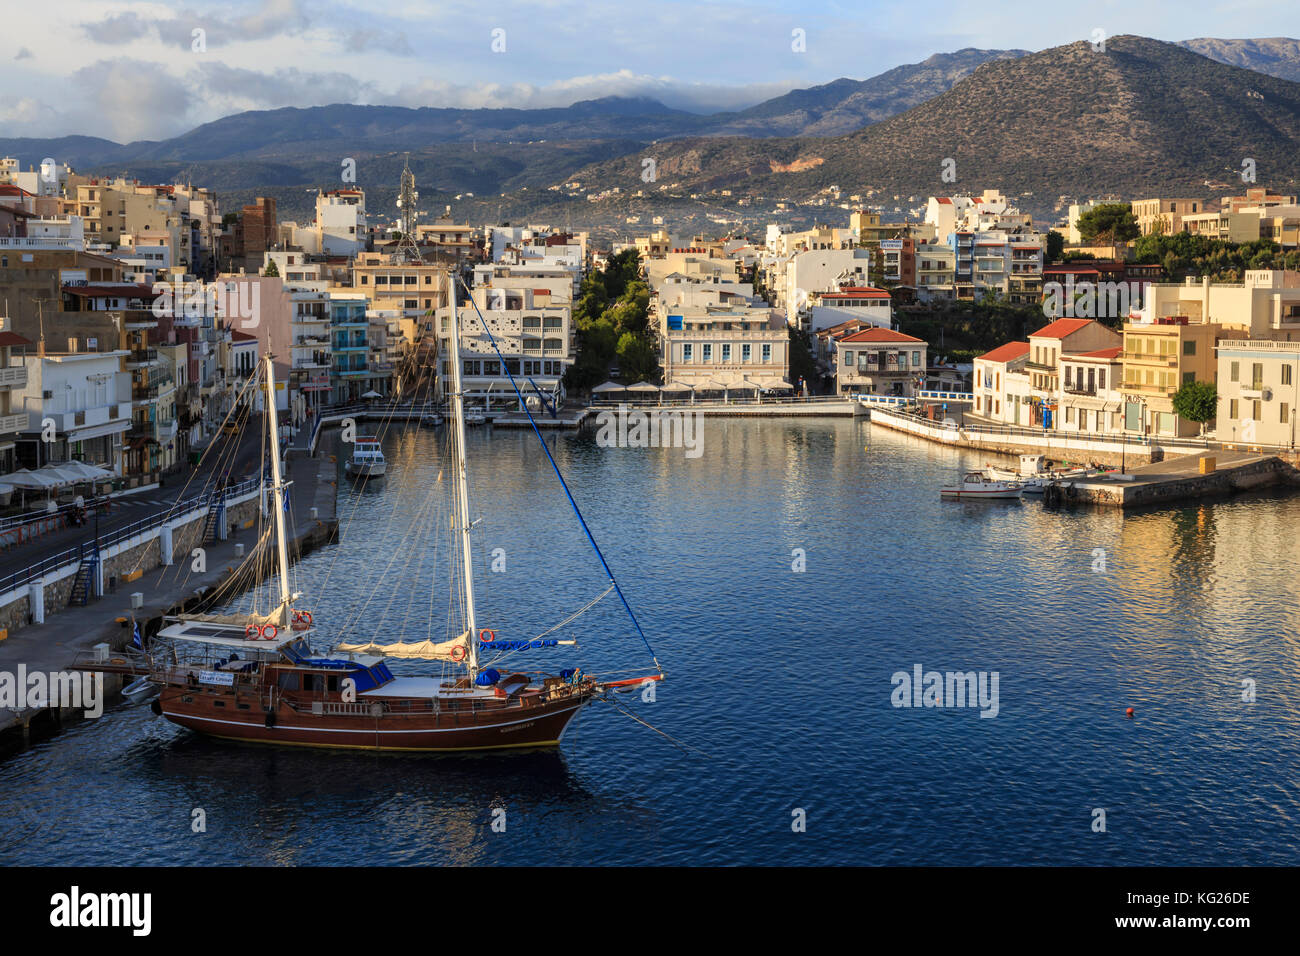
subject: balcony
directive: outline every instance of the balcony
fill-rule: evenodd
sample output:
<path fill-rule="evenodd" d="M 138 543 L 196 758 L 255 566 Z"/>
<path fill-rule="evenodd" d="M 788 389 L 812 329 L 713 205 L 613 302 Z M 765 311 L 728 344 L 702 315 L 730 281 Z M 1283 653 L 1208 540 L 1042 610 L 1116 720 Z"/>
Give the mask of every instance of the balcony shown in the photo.
<path fill-rule="evenodd" d="M 21 388 L 26 386 L 27 382 L 27 370 L 25 366 L 12 366 L 5 368 L 0 368 L 0 388 Z"/>
<path fill-rule="evenodd" d="M 136 369 L 154 366 L 159 363 L 159 354 L 157 349 L 149 348 L 133 350 L 125 359 L 126 369 Z"/>
<path fill-rule="evenodd" d="M 29 416 L 24 412 L 23 414 L 16 414 L 0 416 L 0 434 L 8 435 L 26 430 L 29 424 Z"/>
<path fill-rule="evenodd" d="M 1179 386 L 1173 385 L 1165 385 L 1125 382 L 1121 387 L 1121 392 L 1129 392 L 1162 396 L 1171 396 L 1177 392 Z"/>
<path fill-rule="evenodd" d="M 1178 356 L 1170 354 L 1131 352 L 1126 351 L 1121 354 L 1124 362 L 1134 362 L 1171 368 L 1178 365 Z"/>
<path fill-rule="evenodd" d="M 1064 386 L 1063 391 L 1068 394 L 1083 396 L 1097 396 L 1098 390 L 1095 386 L 1091 387 L 1087 386 L 1071 385 L 1068 384 Z"/>
<path fill-rule="evenodd" d="M 158 318 L 150 309 L 138 308 L 132 308 L 122 312 L 123 328 L 130 330 L 144 330 L 158 327 Z"/>

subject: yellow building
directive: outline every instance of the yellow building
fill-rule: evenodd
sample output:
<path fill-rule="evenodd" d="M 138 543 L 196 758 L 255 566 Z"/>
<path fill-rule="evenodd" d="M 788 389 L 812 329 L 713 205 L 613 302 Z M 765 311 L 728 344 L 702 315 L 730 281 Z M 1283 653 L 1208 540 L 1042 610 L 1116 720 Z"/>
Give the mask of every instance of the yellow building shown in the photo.
<path fill-rule="evenodd" d="M 1218 381 L 1218 413 L 1216 423 L 1216 437 L 1223 443 L 1296 448 L 1296 410 L 1300 402 L 1300 342 L 1225 339 L 1220 342 L 1217 351 Z"/>
<path fill-rule="evenodd" d="M 1123 327 L 1123 380 L 1120 390 L 1125 396 L 1125 432 L 1146 436 L 1185 437 L 1199 435 L 1201 425 L 1182 419 L 1174 410 L 1172 398 L 1183 384 L 1195 381 L 1215 383 L 1217 371 L 1215 345 L 1225 332 L 1218 323 L 1190 322 L 1186 316 L 1160 318 L 1152 322 L 1130 322 Z"/>

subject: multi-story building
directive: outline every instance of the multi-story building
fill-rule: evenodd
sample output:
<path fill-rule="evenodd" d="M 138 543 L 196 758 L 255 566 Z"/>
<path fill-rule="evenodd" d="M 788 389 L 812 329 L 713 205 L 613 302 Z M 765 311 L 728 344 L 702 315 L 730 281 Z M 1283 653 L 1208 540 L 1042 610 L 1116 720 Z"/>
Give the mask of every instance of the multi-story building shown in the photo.
<path fill-rule="evenodd" d="M 789 333 L 786 323 L 775 310 L 763 307 L 729 309 L 692 309 L 661 315 L 660 348 L 665 384 L 691 387 L 697 392 L 728 393 L 732 391 L 789 389 Z"/>
<path fill-rule="evenodd" d="M 861 393 L 914 397 L 924 386 L 927 344 L 922 340 L 888 328 L 867 328 L 846 336 L 838 342 L 839 360 L 836 385 L 838 394 Z"/>
<path fill-rule="evenodd" d="M 7 320 L 0 318 L 0 474 L 7 474 L 16 470 L 15 455 L 16 440 L 29 424 L 28 414 L 19 411 L 15 401 L 15 392 L 22 389 L 27 383 L 27 370 L 22 358 L 25 351 L 32 343 L 7 329 Z"/>
<path fill-rule="evenodd" d="M 1086 434 L 1117 435 L 1123 432 L 1123 409 L 1125 398 L 1120 389 L 1123 371 L 1122 345 L 1094 351 L 1064 355 L 1061 359 L 1062 383 L 1061 409 L 1056 421 L 1057 430 Z"/>
<path fill-rule="evenodd" d="M 37 468 L 52 462 L 77 460 L 109 469 L 120 475 L 139 477 L 139 469 L 133 472 L 125 466 L 129 453 L 125 438 L 132 425 L 131 374 L 121 369 L 121 361 L 129 354 L 122 350 L 103 351 L 51 352 L 21 356 L 27 379 L 23 385 L 15 387 L 10 397 L 12 413 L 24 415 L 26 421 L 16 447 L 16 460 L 22 467 Z"/>
<path fill-rule="evenodd" d="M 1029 424 L 1029 383 L 1026 367 L 1031 351 L 1029 342 L 1009 342 L 975 358 L 973 363 L 972 408 L 975 416 L 1011 424 Z M 1022 387 L 1013 389 L 1011 379 L 1014 374 Z"/>
<path fill-rule="evenodd" d="M 850 286 L 842 287 L 835 291 L 814 294 L 810 299 L 807 311 L 807 329 L 814 333 L 855 320 L 874 327 L 891 328 L 893 315 L 891 294 L 886 290 L 867 286 Z"/>
<path fill-rule="evenodd" d="M 553 304 L 548 290 L 537 293 L 528 288 L 511 290 L 479 287 L 472 290 L 473 304 L 460 307 L 460 354 L 462 362 L 462 387 L 467 395 L 485 401 L 518 402 L 506 372 L 515 377 L 527 399 L 534 388 L 549 403 L 563 397 L 562 377 L 575 356 L 569 304 Z M 440 365 L 439 387 L 443 394 L 450 375 L 450 307 L 437 312 Z"/>
<path fill-rule="evenodd" d="M 935 242 L 918 244 L 915 249 L 916 271 L 917 276 L 916 283 L 918 298 L 924 302 L 954 299 L 956 294 L 955 277 L 956 254 L 952 246 Z"/>
<path fill-rule="evenodd" d="M 1214 383 L 1216 374 L 1215 346 L 1223 334 L 1222 325 L 1209 322 L 1192 322 L 1188 316 L 1157 316 L 1153 321 L 1127 322 L 1123 328 L 1123 382 L 1120 389 L 1125 397 L 1125 432 L 1145 436 L 1182 437 L 1198 435 L 1200 426 L 1179 416 L 1173 406 L 1173 396 L 1183 384 L 1195 381 Z"/>
<path fill-rule="evenodd" d="M 1300 342 L 1241 339 L 1222 339 L 1217 346 L 1218 403 L 1215 432 L 1219 442 L 1274 446 L 1296 449 L 1296 413 L 1300 403 Z"/>
<path fill-rule="evenodd" d="M 1121 336 L 1110 328 L 1090 319 L 1064 318 L 1055 321 L 1028 336 L 1030 351 L 1026 366 L 1029 378 L 1033 423 L 1046 428 L 1057 427 L 1057 414 L 1060 408 L 1062 377 L 1062 360 L 1070 356 L 1112 348 L 1122 344 Z"/>
<path fill-rule="evenodd" d="M 1210 322 L 1220 324 L 1226 333 L 1239 333 L 1241 338 L 1300 340 L 1300 273 L 1277 270 L 1247 270 L 1241 284 L 1215 283 L 1204 277 L 1199 281 L 1190 277 L 1183 283 L 1149 284 L 1145 290 L 1146 300 L 1139 311 L 1141 321 L 1152 322 L 1164 317 L 1184 317 L 1191 324 Z"/>
<path fill-rule="evenodd" d="M 1153 199 L 1134 200 L 1130 205 L 1132 212 L 1142 235 L 1178 233 L 1184 230 L 1183 217 L 1205 212 L 1205 201 L 1197 199 L 1157 198 Z"/>
<path fill-rule="evenodd" d="M 1182 216 L 1183 227 L 1189 234 L 1202 236 L 1209 239 L 1227 241 L 1238 243 L 1256 240 L 1260 237 L 1261 218 L 1257 211 L 1245 212 L 1235 212 L 1227 210 L 1222 210 L 1215 212 L 1204 212 Z"/>
<path fill-rule="evenodd" d="M 354 188 L 319 192 L 316 199 L 314 228 L 318 236 L 317 249 L 323 255 L 337 255 L 351 257 L 365 248 L 367 227 L 364 190 Z"/>

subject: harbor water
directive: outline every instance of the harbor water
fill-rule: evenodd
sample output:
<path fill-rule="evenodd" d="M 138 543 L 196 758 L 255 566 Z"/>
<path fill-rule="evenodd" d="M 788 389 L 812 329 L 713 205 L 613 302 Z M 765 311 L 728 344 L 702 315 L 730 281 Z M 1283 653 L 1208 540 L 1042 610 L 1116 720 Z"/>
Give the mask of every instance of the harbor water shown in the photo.
<path fill-rule="evenodd" d="M 667 675 L 650 701 L 630 692 L 618 703 L 681 746 L 601 702 L 587 708 L 557 751 L 425 756 L 275 748 L 207 740 L 124 703 L 0 761 L 0 864 L 350 865 L 355 864 L 1295 864 L 1300 861 L 1300 495 L 1279 491 L 1156 511 L 1047 510 L 1040 502 L 941 502 L 938 489 L 984 458 L 847 419 L 773 420 L 709 419 L 698 458 L 679 448 L 600 448 L 593 430 L 546 437 Z M 451 628 L 446 453 L 439 430 L 387 435 L 388 478 L 361 489 L 340 481 L 341 544 L 310 553 L 293 573 L 322 634 L 347 641 L 440 638 Z M 606 580 L 532 432 L 478 429 L 469 436 L 481 624 L 512 640 L 537 635 L 601 594 Z M 510 665 L 648 673 L 648 653 L 612 593 L 555 635 L 578 644 L 518 653 Z M 927 671 L 997 674 L 995 706 L 901 706 L 895 675 Z"/>

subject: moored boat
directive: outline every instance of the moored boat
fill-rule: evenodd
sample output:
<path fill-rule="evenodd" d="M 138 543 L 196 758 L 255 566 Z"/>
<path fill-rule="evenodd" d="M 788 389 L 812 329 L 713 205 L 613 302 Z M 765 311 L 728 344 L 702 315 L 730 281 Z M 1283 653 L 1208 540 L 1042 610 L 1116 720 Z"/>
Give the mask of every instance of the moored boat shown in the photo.
<path fill-rule="evenodd" d="M 966 474 L 958 485 L 940 488 L 941 497 L 953 499 L 1019 499 L 1022 485 L 1017 482 L 995 480 L 987 477 L 983 472 L 975 471 Z"/>
<path fill-rule="evenodd" d="M 450 639 L 435 641 L 421 628 L 422 640 L 381 642 L 385 632 L 363 631 L 357 643 L 335 642 L 330 650 L 318 650 L 321 627 L 290 587 L 284 482 L 278 445 L 271 443 L 267 517 L 274 524 L 245 562 L 273 568 L 270 612 L 170 615 L 148 649 L 144 680 L 159 690 L 151 709 L 175 724 L 215 738 L 299 746 L 396 751 L 448 751 L 557 746 L 583 706 L 622 689 L 663 679 L 656 659 L 654 674 L 591 676 L 575 666 L 549 672 L 506 670 L 505 661 L 513 652 L 575 644 L 550 635 L 616 592 L 643 641 L 645 636 L 589 531 L 588 538 L 609 580 L 605 590 L 563 621 L 529 640 L 498 640 L 495 628 L 481 628 L 475 599 L 468 486 L 456 308 L 452 302 L 451 470 L 454 476 L 452 529 L 459 573 L 454 578 L 458 601 Z M 266 355 L 261 372 L 268 397 L 270 434 L 277 428 L 273 355 Z M 440 661 L 442 671 L 420 675 L 394 674 L 389 660 Z M 567 492 L 567 485 L 551 458 L 557 476 Z M 586 527 L 570 494 L 570 504 Z M 83 669 L 109 669 L 88 664 Z"/>
<path fill-rule="evenodd" d="M 345 467 L 348 474 L 354 477 L 367 478 L 382 477 L 386 472 L 386 462 L 378 438 L 371 436 L 358 436 L 355 440 L 353 452 Z"/>

